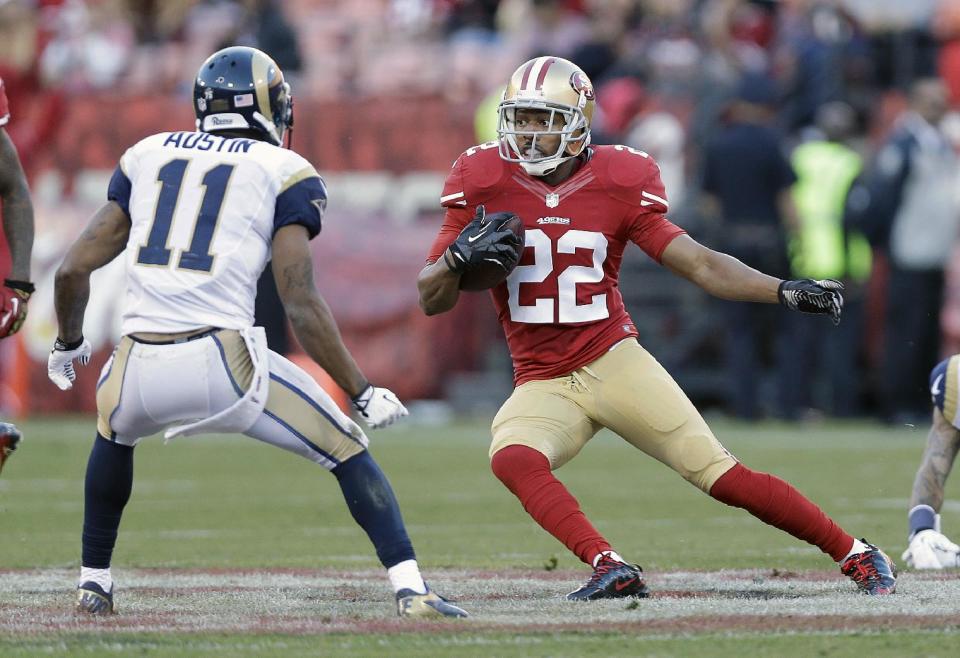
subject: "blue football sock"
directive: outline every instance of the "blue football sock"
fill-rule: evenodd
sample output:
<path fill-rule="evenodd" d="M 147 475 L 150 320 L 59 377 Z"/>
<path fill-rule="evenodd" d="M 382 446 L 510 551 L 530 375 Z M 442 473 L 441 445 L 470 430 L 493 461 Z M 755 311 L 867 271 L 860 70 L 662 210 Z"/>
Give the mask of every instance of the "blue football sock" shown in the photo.
<path fill-rule="evenodd" d="M 364 529 L 374 546 L 381 562 L 387 569 L 401 562 L 415 559 L 414 551 L 404 525 L 397 501 L 387 478 L 369 453 L 365 451 L 342 463 L 332 471 L 338 480 L 346 502 L 355 521 Z"/>
<path fill-rule="evenodd" d="M 98 433 L 88 460 L 85 483 L 85 502 L 82 541 L 82 567 L 103 569 L 109 568 L 123 510 L 130 497 L 133 479 L 133 447 L 118 444 L 105 438 Z"/>

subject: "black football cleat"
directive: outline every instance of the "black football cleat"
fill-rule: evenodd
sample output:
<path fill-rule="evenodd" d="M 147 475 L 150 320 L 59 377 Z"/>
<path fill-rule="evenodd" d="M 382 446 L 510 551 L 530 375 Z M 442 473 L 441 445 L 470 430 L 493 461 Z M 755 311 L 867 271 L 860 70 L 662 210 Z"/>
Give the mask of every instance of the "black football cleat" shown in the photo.
<path fill-rule="evenodd" d="M 82 584 L 78 587 L 78 596 L 76 608 L 77 612 L 93 615 L 105 615 L 114 614 L 115 610 L 113 596 L 113 586 L 109 592 L 104 591 L 101 586 L 94 582 L 89 581 Z"/>
<path fill-rule="evenodd" d="M 468 617 L 467 612 L 451 603 L 446 599 L 428 588 L 426 593 L 420 593 L 408 588 L 396 592 L 397 614 L 401 617 L 431 617 L 464 618 Z"/>
<path fill-rule="evenodd" d="M 22 440 L 22 436 L 15 426 L 9 423 L 0 423 L 0 473 L 6 461 L 17 448 Z"/>
<path fill-rule="evenodd" d="M 861 539 L 861 541 L 868 546 L 868 550 L 848 557 L 840 566 L 841 572 L 853 580 L 862 592 L 869 595 L 887 595 L 895 593 L 897 570 L 895 565 L 889 557 L 878 548 Z"/>
<path fill-rule="evenodd" d="M 594 572 L 586 584 L 578 589 L 566 595 L 566 600 L 581 601 L 609 598 L 620 598 L 629 597 L 644 598 L 649 595 L 649 591 L 643 579 L 643 573 L 640 565 L 630 565 L 607 556 L 603 554 L 594 568 Z"/>

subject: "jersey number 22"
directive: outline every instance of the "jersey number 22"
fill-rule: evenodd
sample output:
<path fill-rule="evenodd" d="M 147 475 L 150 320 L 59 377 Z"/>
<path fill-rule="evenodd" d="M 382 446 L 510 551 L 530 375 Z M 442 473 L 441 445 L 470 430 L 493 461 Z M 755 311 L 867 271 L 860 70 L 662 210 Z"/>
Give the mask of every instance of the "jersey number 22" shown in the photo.
<path fill-rule="evenodd" d="M 551 238 L 541 229 L 528 229 L 525 233 L 525 246 L 534 249 L 534 264 L 517 266 L 507 280 L 511 321 L 526 323 L 549 324 L 556 322 L 563 324 L 589 322 L 605 319 L 609 316 L 606 294 L 593 295 L 589 304 L 577 304 L 576 285 L 580 283 L 598 283 L 604 279 L 603 264 L 607 254 L 608 241 L 601 232 L 570 230 L 560 236 L 556 243 L 557 254 L 575 254 L 577 249 L 592 250 L 592 266 L 573 265 L 566 267 L 557 277 L 558 299 L 548 297 L 536 298 L 534 305 L 520 305 L 519 285 L 541 283 L 554 271 Z"/>

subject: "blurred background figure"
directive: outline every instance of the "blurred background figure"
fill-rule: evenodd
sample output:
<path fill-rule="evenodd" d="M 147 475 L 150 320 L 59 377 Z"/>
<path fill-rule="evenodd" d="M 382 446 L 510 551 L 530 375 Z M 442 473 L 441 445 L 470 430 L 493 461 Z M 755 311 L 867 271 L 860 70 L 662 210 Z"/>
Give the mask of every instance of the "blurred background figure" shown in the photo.
<path fill-rule="evenodd" d="M 777 94 L 774 82 L 763 75 L 746 75 L 741 80 L 735 97 L 727 107 L 723 124 L 706 148 L 704 156 L 703 190 L 709 203 L 720 215 L 713 246 L 754 268 L 781 279 L 789 276 L 786 248 L 787 228 L 796 226 L 796 213 L 789 190 L 797 178 L 783 151 L 780 138 L 772 125 Z M 780 335 L 779 326 L 784 320 L 784 315 L 763 306 L 720 302 L 727 320 L 726 359 L 732 411 L 741 418 L 752 419 L 760 413 L 761 363 L 765 350 L 777 351 L 770 341 Z"/>
<path fill-rule="evenodd" d="M 848 195 L 852 185 L 863 170 L 863 159 L 851 144 L 855 136 L 856 118 L 853 107 L 841 102 L 829 102 L 817 108 L 814 128 L 808 132 L 806 140 L 795 148 L 790 158 L 797 180 L 792 189 L 792 197 L 797 210 L 797 223 L 789 241 L 790 268 L 795 278 L 836 279 L 845 283 L 843 320 L 837 328 L 801 315 L 787 318 L 790 349 L 785 351 L 780 376 L 784 417 L 798 418 L 805 409 L 814 408 L 838 417 L 850 417 L 859 414 L 859 360 L 866 289 L 872 266 L 872 252 L 864 236 L 847 228 L 844 222 Z M 822 362 L 810 361 L 821 356 Z"/>
<path fill-rule="evenodd" d="M 937 78 L 922 78 L 913 83 L 909 92 L 909 104 L 878 153 L 868 187 L 869 205 L 862 224 L 869 237 L 887 259 L 889 266 L 886 301 L 884 356 L 882 376 L 884 410 L 889 420 L 896 422 L 912 422 L 926 416 L 927 393 L 922 384 L 925 371 L 939 360 L 940 318 L 944 287 L 944 272 L 950 258 L 960 219 L 960 196 L 957 191 L 958 163 L 955 148 L 942 131 L 941 122 L 948 108 L 946 86 Z"/>

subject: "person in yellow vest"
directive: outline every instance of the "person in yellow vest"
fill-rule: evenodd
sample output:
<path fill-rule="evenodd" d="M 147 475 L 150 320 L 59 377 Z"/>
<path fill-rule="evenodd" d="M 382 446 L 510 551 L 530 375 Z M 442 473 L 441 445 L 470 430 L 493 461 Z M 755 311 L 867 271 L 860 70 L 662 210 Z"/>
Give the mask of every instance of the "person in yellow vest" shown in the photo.
<path fill-rule="evenodd" d="M 816 115 L 816 137 L 797 146 L 791 156 L 791 163 L 797 178 L 792 194 L 797 213 L 797 227 L 789 241 L 790 264 L 793 277 L 841 280 L 845 285 L 844 322 L 837 326 L 805 321 L 804 317 L 790 318 L 789 340 L 790 354 L 781 359 L 781 413 L 788 419 L 797 419 L 805 408 L 816 407 L 836 416 L 853 416 L 859 412 L 858 342 L 862 333 L 864 288 L 871 271 L 871 247 L 863 235 L 847 230 L 843 222 L 850 188 L 863 170 L 863 158 L 847 144 L 854 130 L 856 119 L 853 109 L 845 103 L 833 102 L 821 106 Z M 814 399 L 814 390 L 829 393 L 825 399 Z M 812 375 L 823 372 L 826 382 L 815 382 Z M 818 355 L 823 359 L 822 365 L 809 362 Z"/>

